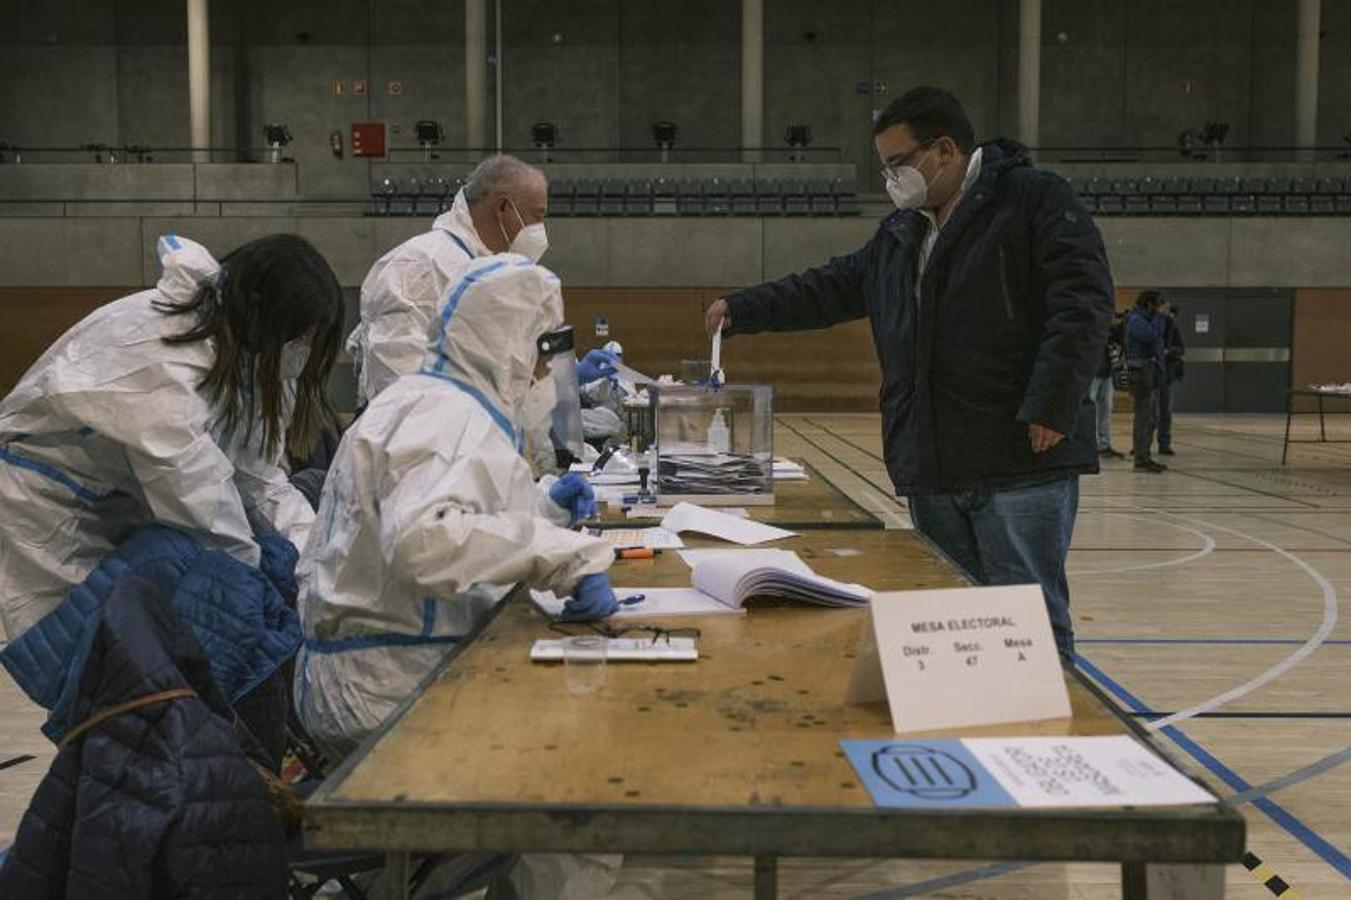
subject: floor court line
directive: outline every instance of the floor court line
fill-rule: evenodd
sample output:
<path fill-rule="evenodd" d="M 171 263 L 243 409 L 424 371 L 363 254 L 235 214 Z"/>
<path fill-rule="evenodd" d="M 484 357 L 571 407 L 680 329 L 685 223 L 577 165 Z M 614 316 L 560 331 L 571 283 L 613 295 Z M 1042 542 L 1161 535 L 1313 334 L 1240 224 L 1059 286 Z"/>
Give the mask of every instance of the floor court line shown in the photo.
<path fill-rule="evenodd" d="M 1347 879 L 1351 881 L 1351 858 L 1293 815 L 1263 795 L 1252 800 L 1253 804 L 1289 834 L 1330 865 Z M 1148 728 L 1161 731 L 1189 755 L 1240 794 L 1254 790 L 1243 778 L 1185 734 L 1176 725 L 1164 724 L 1168 719 L 1149 723 Z M 1147 705 L 1086 658 L 1076 655 L 1078 666 L 1133 711 L 1147 711 Z"/>
<path fill-rule="evenodd" d="M 1319 586 L 1322 592 L 1324 604 L 1323 618 L 1314 634 L 1288 656 L 1257 676 L 1242 684 L 1194 706 L 1180 711 L 1171 716 L 1148 724 L 1151 730 L 1161 729 L 1202 712 L 1208 712 L 1254 691 L 1296 667 L 1311 654 L 1329 637 L 1338 620 L 1338 594 L 1330 581 L 1306 561 L 1273 543 L 1234 529 L 1162 510 L 1150 510 L 1158 515 L 1178 519 L 1203 527 L 1226 532 L 1267 548 L 1297 566 Z"/>
<path fill-rule="evenodd" d="M 1200 559 L 1214 552 L 1217 543 L 1213 537 L 1201 531 L 1187 526 L 1169 522 L 1160 522 L 1163 524 L 1189 533 L 1202 539 L 1203 545 L 1200 549 L 1184 556 L 1166 560 L 1125 566 L 1093 569 L 1067 569 L 1067 576 L 1087 576 L 1149 570 L 1183 565 Z M 1141 515 L 1135 515 L 1136 519 L 1146 519 Z"/>

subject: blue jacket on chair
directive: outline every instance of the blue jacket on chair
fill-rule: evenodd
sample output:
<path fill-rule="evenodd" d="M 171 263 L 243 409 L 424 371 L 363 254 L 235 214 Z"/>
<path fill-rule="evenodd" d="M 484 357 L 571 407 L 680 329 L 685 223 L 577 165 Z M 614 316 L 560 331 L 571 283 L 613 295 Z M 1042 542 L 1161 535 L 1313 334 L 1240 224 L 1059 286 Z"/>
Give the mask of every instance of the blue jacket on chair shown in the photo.
<path fill-rule="evenodd" d="M 0 897 L 28 900 L 192 898 L 196 900 L 237 897 L 281 900 L 286 890 L 285 834 L 256 766 L 247 757 L 228 717 L 233 714 L 192 631 L 151 579 L 131 575 L 118 584 L 92 613 L 78 649 L 84 667 L 72 676 L 69 735 L 38 788 L 18 828 L 15 842 L 0 866 Z"/>
<path fill-rule="evenodd" d="M 294 569 L 298 554 L 291 543 L 277 536 L 262 537 L 261 572 L 219 551 L 206 550 L 191 536 L 163 525 L 145 526 L 100 563 L 81 584 L 72 589 L 59 606 L 0 652 L 0 660 L 29 698 L 52 713 L 42 731 L 55 742 L 71 724 L 70 712 L 77 695 L 91 631 L 98 627 L 100 607 L 120 583 L 134 576 L 146 579 L 166 596 L 175 612 L 192 630 L 205 653 L 215 683 L 232 703 L 251 691 L 294 655 L 303 637 L 298 615 L 288 601 L 296 592 Z"/>

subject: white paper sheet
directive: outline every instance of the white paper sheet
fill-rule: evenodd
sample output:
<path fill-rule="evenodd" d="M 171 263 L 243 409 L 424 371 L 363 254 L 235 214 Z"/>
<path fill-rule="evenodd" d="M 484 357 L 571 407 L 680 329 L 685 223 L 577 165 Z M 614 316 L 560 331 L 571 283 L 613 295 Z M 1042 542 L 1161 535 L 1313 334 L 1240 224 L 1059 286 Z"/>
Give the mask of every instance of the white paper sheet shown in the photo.
<path fill-rule="evenodd" d="M 655 380 L 637 370 L 627 366 L 621 362 L 616 365 L 616 374 L 620 381 L 630 383 L 636 386 L 646 385 L 651 383 Z"/>
<path fill-rule="evenodd" d="M 662 521 L 662 527 L 673 532 L 693 531 L 706 534 L 743 545 L 753 545 L 795 536 L 794 532 L 687 503 L 682 502 L 675 505 Z"/>
<path fill-rule="evenodd" d="M 680 549 L 677 554 L 690 568 L 716 558 L 729 555 L 743 559 L 753 565 L 778 565 L 790 570 L 811 572 L 810 569 L 795 552 L 775 549 L 748 549 L 700 548 L 698 549 Z"/>
<path fill-rule="evenodd" d="M 1176 805 L 1214 803 L 1214 797 L 1129 736 L 1090 737 L 967 738 L 961 741 L 1021 807 L 1066 807 L 1144 805 Z"/>

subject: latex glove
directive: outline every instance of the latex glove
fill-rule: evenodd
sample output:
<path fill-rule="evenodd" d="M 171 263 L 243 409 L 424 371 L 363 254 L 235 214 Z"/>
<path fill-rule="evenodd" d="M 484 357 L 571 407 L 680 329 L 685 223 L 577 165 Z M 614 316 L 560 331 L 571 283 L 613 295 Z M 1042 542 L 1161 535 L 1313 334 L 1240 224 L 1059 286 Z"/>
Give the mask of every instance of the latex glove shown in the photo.
<path fill-rule="evenodd" d="M 580 384 L 585 385 L 613 375 L 617 372 L 617 366 L 619 359 L 614 353 L 603 350 L 591 350 L 577 364 L 577 376 Z"/>
<path fill-rule="evenodd" d="M 569 472 L 560 477 L 549 489 L 548 498 L 555 504 L 569 513 L 571 525 L 593 518 L 599 513 L 592 487 L 585 477 L 575 472 Z"/>
<path fill-rule="evenodd" d="M 606 618 L 618 610 L 619 605 L 608 577 L 604 572 L 585 576 L 574 587 L 571 598 L 566 601 L 563 610 L 562 619 L 566 621 L 585 622 L 594 621 Z"/>

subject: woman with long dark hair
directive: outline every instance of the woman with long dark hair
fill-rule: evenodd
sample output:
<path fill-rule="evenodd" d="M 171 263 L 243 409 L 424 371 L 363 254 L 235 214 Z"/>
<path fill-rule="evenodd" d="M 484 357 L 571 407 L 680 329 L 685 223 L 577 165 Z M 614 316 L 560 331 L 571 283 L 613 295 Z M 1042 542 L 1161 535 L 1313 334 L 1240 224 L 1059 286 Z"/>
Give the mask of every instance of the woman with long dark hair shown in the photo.
<path fill-rule="evenodd" d="M 283 461 L 287 449 L 303 457 L 333 416 L 324 389 L 340 345 L 343 325 L 341 289 L 329 265 L 307 241 L 292 235 L 274 235 L 249 242 L 217 262 L 202 245 L 168 234 L 156 245 L 162 274 L 155 288 L 106 304 L 70 329 L 40 357 L 0 405 L 0 616 L 11 641 L 42 617 L 109 552 L 141 526 L 155 520 L 190 532 L 204 544 L 255 566 L 261 555 L 254 534 L 275 531 L 302 548 L 314 515 L 308 502 L 289 482 Z"/>

